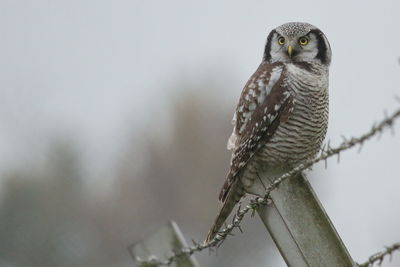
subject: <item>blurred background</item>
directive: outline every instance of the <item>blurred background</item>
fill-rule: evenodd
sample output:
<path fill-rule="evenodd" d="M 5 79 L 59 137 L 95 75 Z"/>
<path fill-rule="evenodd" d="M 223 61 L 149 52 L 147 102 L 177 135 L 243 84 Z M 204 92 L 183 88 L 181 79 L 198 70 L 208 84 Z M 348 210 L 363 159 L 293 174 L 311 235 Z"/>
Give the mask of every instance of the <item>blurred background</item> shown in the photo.
<path fill-rule="evenodd" d="M 330 121 L 327 139 L 334 145 L 340 144 L 342 136 L 356 136 L 370 129 L 373 122 L 383 118 L 384 109 L 389 112 L 399 106 L 393 96 L 400 95 L 399 34 L 398 1 L 196 1 L 79 0 L 59 1 L 40 0 L 26 1 L 0 0 L 0 267 L 36 266 L 134 266 L 126 247 L 151 233 L 171 219 L 177 222 L 187 239 L 202 241 L 220 206 L 216 199 L 228 168 L 230 156 L 225 145 L 231 131 L 230 121 L 242 87 L 261 61 L 265 39 L 271 29 L 287 21 L 307 21 L 319 27 L 329 38 L 333 52 L 330 81 Z M 384 246 L 400 240 L 400 211 L 399 136 L 388 133 L 367 143 L 359 154 L 356 149 L 343 153 L 339 164 L 336 159 L 329 160 L 327 170 L 323 163 L 315 166 L 308 176 L 326 210 L 354 259 L 361 262 Z M 195 256 L 202 266 L 286 266 L 258 217 L 244 220 L 243 233 L 230 238 L 212 255 L 206 251 Z M 400 255 L 395 255 L 391 263 L 385 262 L 384 266 L 400 266 Z M 399 133 L 400 127 L 398 122 L 394 128 Z"/>

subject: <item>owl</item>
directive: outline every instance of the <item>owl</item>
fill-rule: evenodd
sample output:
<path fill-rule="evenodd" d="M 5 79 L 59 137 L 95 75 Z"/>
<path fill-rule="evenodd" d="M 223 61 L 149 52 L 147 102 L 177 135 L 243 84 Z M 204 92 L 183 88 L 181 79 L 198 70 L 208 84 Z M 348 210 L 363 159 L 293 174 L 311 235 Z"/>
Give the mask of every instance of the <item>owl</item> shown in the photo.
<path fill-rule="evenodd" d="M 219 198 L 223 205 L 206 239 L 206 243 L 213 239 L 239 200 L 247 193 L 262 195 L 266 188 L 261 188 L 257 171 L 264 170 L 289 169 L 300 163 L 315 157 L 319 150 L 326 134 L 328 123 L 328 87 L 329 67 L 331 60 L 331 51 L 329 42 L 323 32 L 311 24 L 298 22 L 290 22 L 282 25 L 272 30 L 268 35 L 262 61 L 258 68 L 248 81 L 241 94 L 233 119 L 233 131 L 228 141 L 227 149 L 232 150 L 232 155 L 230 167 L 226 180 L 221 190 Z"/>

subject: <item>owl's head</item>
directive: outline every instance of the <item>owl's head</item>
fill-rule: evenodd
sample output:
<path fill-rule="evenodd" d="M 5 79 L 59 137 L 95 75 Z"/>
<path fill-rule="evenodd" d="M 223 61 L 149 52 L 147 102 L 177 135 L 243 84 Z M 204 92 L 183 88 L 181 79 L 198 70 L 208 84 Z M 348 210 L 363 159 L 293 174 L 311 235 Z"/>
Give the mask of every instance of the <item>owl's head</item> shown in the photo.
<path fill-rule="evenodd" d="M 311 24 L 298 22 L 290 22 L 282 25 L 271 31 L 268 36 L 264 54 L 264 60 L 271 63 L 276 62 L 307 62 L 320 63 L 329 67 L 331 60 L 331 51 L 329 43 L 324 34 L 317 28 Z"/>

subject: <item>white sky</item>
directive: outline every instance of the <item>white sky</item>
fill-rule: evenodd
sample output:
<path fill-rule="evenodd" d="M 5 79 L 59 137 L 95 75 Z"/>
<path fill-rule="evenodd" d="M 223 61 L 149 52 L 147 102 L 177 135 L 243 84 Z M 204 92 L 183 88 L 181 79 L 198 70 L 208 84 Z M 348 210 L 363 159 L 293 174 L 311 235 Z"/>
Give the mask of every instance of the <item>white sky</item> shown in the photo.
<path fill-rule="evenodd" d="M 141 129 L 141 123 L 162 111 L 170 95 L 182 93 L 178 90 L 165 92 L 166 85 L 183 76 L 195 79 L 207 74 L 221 72 L 220 80 L 234 77 L 235 88 L 221 88 L 221 92 L 209 97 L 225 95 L 224 101 L 234 102 L 247 79 L 259 64 L 266 36 L 272 28 L 288 21 L 307 21 L 321 28 L 329 38 L 333 52 L 330 93 L 331 108 L 328 138 L 335 144 L 341 141 L 340 135 L 350 136 L 360 134 L 371 126 L 371 122 L 382 118 L 384 109 L 391 111 L 398 105 L 392 96 L 400 94 L 399 1 L 210 1 L 120 1 L 116 0 L 22 1 L 0 0 L 0 170 L 41 157 L 43 145 L 53 134 L 74 136 L 82 145 L 82 152 L 92 164 L 107 167 L 109 161 L 131 133 Z M 340 164 L 331 161 L 323 182 L 318 183 L 317 191 L 325 207 L 354 258 L 362 261 L 373 252 L 400 239 L 400 212 L 397 206 L 400 202 L 398 165 L 400 143 L 398 135 L 385 134 L 379 142 L 375 141 L 366 144 L 361 154 L 349 152 L 342 155 Z M 395 262 L 384 266 L 395 266 Z"/>

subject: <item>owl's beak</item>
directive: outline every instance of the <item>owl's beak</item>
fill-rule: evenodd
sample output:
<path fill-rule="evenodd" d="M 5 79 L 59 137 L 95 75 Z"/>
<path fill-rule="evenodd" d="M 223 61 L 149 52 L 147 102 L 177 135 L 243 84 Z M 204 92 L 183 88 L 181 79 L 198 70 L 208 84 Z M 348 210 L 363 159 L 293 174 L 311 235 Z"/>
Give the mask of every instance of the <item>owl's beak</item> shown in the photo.
<path fill-rule="evenodd" d="M 293 49 L 293 47 L 294 46 L 290 45 L 288 47 L 288 51 L 287 49 L 289 57 L 291 58 L 292 53 Z"/>

